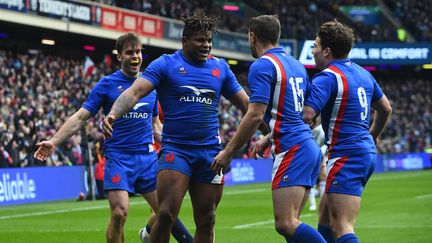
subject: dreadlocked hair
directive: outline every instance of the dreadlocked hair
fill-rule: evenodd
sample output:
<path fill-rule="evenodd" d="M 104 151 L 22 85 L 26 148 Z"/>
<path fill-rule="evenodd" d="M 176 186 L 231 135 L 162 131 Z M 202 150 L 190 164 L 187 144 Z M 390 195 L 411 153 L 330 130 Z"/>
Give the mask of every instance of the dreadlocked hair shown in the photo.
<path fill-rule="evenodd" d="M 206 31 L 210 31 L 213 33 L 217 32 L 217 23 L 219 19 L 220 18 L 216 18 L 208 17 L 203 10 L 200 10 L 197 14 L 192 16 L 188 16 L 182 19 L 184 21 L 185 25 L 184 29 L 183 30 L 183 36 L 186 37 L 190 37 L 199 32 Z"/>

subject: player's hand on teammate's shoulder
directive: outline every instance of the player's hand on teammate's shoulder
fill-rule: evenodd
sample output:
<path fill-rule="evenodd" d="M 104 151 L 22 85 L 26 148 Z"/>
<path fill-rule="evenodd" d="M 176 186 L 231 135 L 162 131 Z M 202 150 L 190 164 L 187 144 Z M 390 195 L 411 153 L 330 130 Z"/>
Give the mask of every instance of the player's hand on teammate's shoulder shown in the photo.
<path fill-rule="evenodd" d="M 111 138 L 112 136 L 112 132 L 113 130 L 112 125 L 115 119 L 115 116 L 111 114 L 106 115 L 104 118 L 102 126 L 103 130 L 103 135 L 104 133 L 105 138 Z"/>
<path fill-rule="evenodd" d="M 44 161 L 47 160 L 50 155 L 54 152 L 56 147 L 53 142 L 49 141 L 43 141 L 36 144 L 36 145 L 38 148 L 36 152 L 34 154 L 34 158 Z"/>
<path fill-rule="evenodd" d="M 229 153 L 225 150 L 223 150 L 218 153 L 218 154 L 214 159 L 213 164 L 212 162 L 211 168 L 216 174 L 221 175 L 226 168 L 228 168 L 233 156 L 233 154 Z"/>

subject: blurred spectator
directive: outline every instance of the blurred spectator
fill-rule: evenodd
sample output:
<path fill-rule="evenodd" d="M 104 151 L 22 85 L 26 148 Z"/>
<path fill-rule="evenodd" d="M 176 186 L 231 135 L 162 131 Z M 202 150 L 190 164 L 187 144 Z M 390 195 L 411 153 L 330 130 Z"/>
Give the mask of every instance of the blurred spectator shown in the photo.
<path fill-rule="evenodd" d="M 385 0 L 385 2 L 393 11 L 396 17 L 398 17 L 404 24 L 406 29 L 410 30 L 410 31 L 418 42 L 428 42 L 432 41 L 432 20 L 431 16 L 432 12 L 432 1 L 428 0 L 418 0 L 414 1 L 410 0 L 397 0 L 395 1 Z"/>

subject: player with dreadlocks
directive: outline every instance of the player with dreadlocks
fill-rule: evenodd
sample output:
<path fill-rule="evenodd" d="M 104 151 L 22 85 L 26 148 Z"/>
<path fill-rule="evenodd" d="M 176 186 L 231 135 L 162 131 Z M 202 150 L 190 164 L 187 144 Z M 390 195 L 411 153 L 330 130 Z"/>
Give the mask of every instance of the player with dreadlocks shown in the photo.
<path fill-rule="evenodd" d="M 157 188 L 158 204 L 159 211 L 151 232 L 151 242 L 156 243 L 168 242 L 172 225 L 177 218 L 185 193 L 189 191 L 193 207 L 196 230 L 194 238 L 194 242 L 214 242 L 214 229 L 217 206 L 222 196 L 223 186 L 223 174 L 215 174 L 210 168 L 214 158 L 220 150 L 220 146 L 218 114 L 218 105 L 221 95 L 227 98 L 245 114 L 248 106 L 248 96 L 239 84 L 225 60 L 211 56 L 212 38 L 217 29 L 217 19 L 211 18 L 201 12 L 194 16 L 189 16 L 184 19 L 185 25 L 182 38 L 182 48 L 173 54 L 163 55 L 151 63 L 140 77 L 135 80 L 134 84 L 119 97 L 104 121 L 104 131 L 106 136 L 111 136 L 113 122 L 127 112 L 132 109 L 139 99 L 156 89 L 160 103 L 165 115 L 162 137 L 162 147 L 158 164 Z"/>

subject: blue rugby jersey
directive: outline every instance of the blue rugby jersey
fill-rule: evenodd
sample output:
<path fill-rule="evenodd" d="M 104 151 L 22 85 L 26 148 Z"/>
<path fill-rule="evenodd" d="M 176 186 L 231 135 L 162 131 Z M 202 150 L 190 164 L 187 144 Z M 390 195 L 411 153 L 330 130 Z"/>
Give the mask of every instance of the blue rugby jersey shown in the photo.
<path fill-rule="evenodd" d="M 370 73 L 350 60 L 346 59 L 331 62 L 326 69 L 317 74 L 313 79 L 311 93 L 304 104 L 314 109 L 317 114 L 321 113 L 322 124 L 326 135 L 326 140 L 329 147 L 328 151 L 332 157 L 340 155 L 352 155 L 366 153 L 376 153 L 376 149 L 372 137 L 369 132 L 370 108 L 370 104 L 381 99 L 384 93 Z"/>
<path fill-rule="evenodd" d="M 242 89 L 225 60 L 210 56 L 204 63 L 196 63 L 190 62 L 183 54 L 181 49 L 172 54 L 166 54 L 153 61 L 140 76 L 150 81 L 157 90 L 160 104 L 164 113 L 163 142 L 192 145 L 212 145 L 220 143 L 219 132 L 218 105 L 221 94 L 228 99 Z"/>
<path fill-rule="evenodd" d="M 272 150 L 277 154 L 287 150 L 293 146 L 309 138 L 313 138 L 310 128 L 304 123 L 302 112 L 304 99 L 307 96 L 310 85 L 307 73 L 302 64 L 289 55 L 284 52 L 282 48 L 274 48 L 267 51 L 258 59 L 254 62 L 250 68 L 248 77 L 249 87 L 251 92 L 250 99 L 250 103 L 263 103 L 268 105 L 264 119 L 271 129 L 272 135 Z"/>
<path fill-rule="evenodd" d="M 149 152 L 149 144 L 153 144 L 152 117 L 158 115 L 156 92 L 154 91 L 145 97 L 141 98 L 133 108 L 133 109 L 114 122 L 113 127 L 113 132 L 112 137 L 105 140 L 105 144 L 106 152 L 114 151 L 121 152 L 136 152 L 138 151 Z M 103 78 L 95 85 L 86 101 L 82 106 L 94 116 L 102 106 L 105 116 L 110 112 L 111 108 L 115 101 L 121 94 L 125 90 L 130 87 L 136 78 L 130 78 L 126 76 L 119 70 L 114 73 Z"/>

